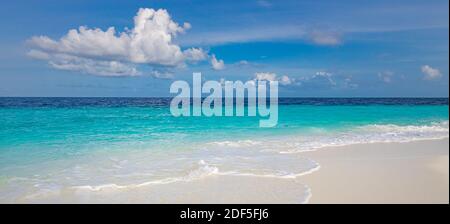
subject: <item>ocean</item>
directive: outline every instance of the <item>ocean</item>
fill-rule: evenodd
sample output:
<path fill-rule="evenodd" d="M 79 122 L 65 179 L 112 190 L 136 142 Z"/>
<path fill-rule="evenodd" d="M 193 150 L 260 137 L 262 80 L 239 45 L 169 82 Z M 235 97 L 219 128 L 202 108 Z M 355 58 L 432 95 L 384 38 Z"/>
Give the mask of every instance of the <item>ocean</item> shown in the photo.
<path fill-rule="evenodd" d="M 259 117 L 173 117 L 169 111 L 170 98 L 14 98 L 2 97 L 0 101 L 0 203 L 27 202 L 65 201 L 57 198 L 70 198 L 69 202 L 89 202 L 97 197 L 114 197 L 124 190 L 129 191 L 135 189 L 192 182 L 213 176 L 252 176 L 287 179 L 314 172 L 320 168 L 320 164 L 301 155 L 304 151 L 321 150 L 331 146 L 384 142 L 405 142 L 430 139 L 449 138 L 449 115 L 448 98 L 280 98 L 278 126 L 271 128 L 259 128 Z M 297 201 L 302 203 L 309 196 L 306 185 Z"/>

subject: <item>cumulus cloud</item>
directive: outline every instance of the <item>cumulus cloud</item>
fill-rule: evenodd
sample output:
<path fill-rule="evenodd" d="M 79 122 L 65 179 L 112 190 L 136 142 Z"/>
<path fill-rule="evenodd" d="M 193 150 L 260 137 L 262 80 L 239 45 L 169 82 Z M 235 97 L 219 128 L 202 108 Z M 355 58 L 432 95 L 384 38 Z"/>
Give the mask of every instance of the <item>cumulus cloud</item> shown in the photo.
<path fill-rule="evenodd" d="M 379 73 L 378 72 L 378 76 L 383 82 L 387 83 L 391 83 L 392 81 L 392 77 L 393 79 L 394 73 L 391 71 L 384 71 Z"/>
<path fill-rule="evenodd" d="M 286 75 L 284 75 L 280 77 L 279 81 L 281 85 L 288 85 L 292 84 L 293 80 Z"/>
<path fill-rule="evenodd" d="M 354 89 L 359 87 L 359 85 L 353 81 L 352 76 L 335 74 L 325 71 L 320 71 L 308 76 L 304 76 L 297 78 L 292 78 L 287 75 L 283 75 L 279 76 L 275 73 L 267 72 L 258 72 L 254 74 L 254 78 L 249 80 L 254 83 L 258 81 L 267 81 L 269 82 L 274 81 L 278 81 L 280 85 L 285 86 L 300 86 L 306 89 Z"/>
<path fill-rule="evenodd" d="M 28 51 L 27 56 L 28 56 L 35 59 L 46 60 L 50 59 L 50 55 L 42 51 L 31 49 L 33 50 Z"/>
<path fill-rule="evenodd" d="M 277 79 L 277 75 L 275 73 L 263 72 L 258 72 L 254 74 L 254 77 L 255 75 L 254 80 L 263 81 L 276 81 Z"/>
<path fill-rule="evenodd" d="M 215 55 L 213 54 L 211 58 L 211 62 L 210 60 L 213 69 L 216 70 L 223 70 L 225 67 L 224 61 L 220 59 L 217 59 Z"/>
<path fill-rule="evenodd" d="M 268 72 L 256 72 L 253 80 L 256 81 L 269 81 L 269 82 L 273 81 L 277 81 L 282 85 L 289 85 L 293 83 L 295 81 L 286 75 L 283 75 L 279 77 L 278 78 L 277 74 Z"/>
<path fill-rule="evenodd" d="M 70 71 L 76 71 L 84 73 L 89 74 L 100 76 L 137 76 L 141 74 L 133 64 L 127 63 L 123 63 L 118 61 L 112 60 L 96 60 L 88 58 L 81 57 L 65 54 L 53 53 L 55 54 L 48 54 L 48 53 L 36 50 L 32 50 L 27 55 L 33 58 L 44 60 L 48 60 L 49 64 L 52 68 L 61 70 Z"/>
<path fill-rule="evenodd" d="M 294 84 L 301 86 L 306 89 L 352 89 L 360 87 L 357 83 L 354 83 L 351 76 L 340 75 L 325 71 L 319 71 L 314 74 L 309 76 L 305 76 L 294 80 Z"/>
<path fill-rule="evenodd" d="M 188 49 L 183 52 L 186 58 L 186 60 L 195 62 L 197 61 L 201 61 L 207 59 L 208 55 L 203 49 L 199 48 L 192 48 Z"/>
<path fill-rule="evenodd" d="M 324 31 L 314 30 L 309 35 L 312 42 L 319 45 L 327 45 L 332 46 L 341 44 L 342 42 L 340 33 L 331 31 Z"/>
<path fill-rule="evenodd" d="M 172 79 L 174 78 L 174 74 L 170 72 L 162 72 L 157 70 L 153 70 L 155 71 L 150 72 L 150 76 L 151 76 L 158 79 Z"/>
<path fill-rule="evenodd" d="M 334 76 L 332 73 L 323 71 L 318 71 L 320 72 L 316 72 L 309 80 L 324 80 L 330 84 L 330 85 L 335 86 L 336 86 L 337 83 L 336 82 L 332 77 Z"/>
<path fill-rule="evenodd" d="M 177 44 L 173 43 L 174 38 L 179 34 L 183 33 L 192 26 L 188 23 L 180 25 L 172 20 L 168 12 L 162 8 L 157 10 L 141 7 L 134 18 L 134 28 L 118 33 L 114 27 L 110 27 L 106 31 L 96 28 L 92 29 L 82 26 L 77 29 L 69 30 L 67 34 L 57 40 L 52 39 L 46 36 L 34 36 L 28 41 L 33 48 L 27 55 L 37 59 L 48 60 L 50 65 L 55 68 L 67 70 L 80 71 L 95 75 L 103 74 L 106 75 L 135 75 L 139 73 L 135 69 L 124 68 L 130 64 L 146 64 L 151 66 L 166 67 L 171 67 L 182 66 L 186 61 L 191 62 L 203 60 L 207 59 L 207 53 L 199 48 L 191 48 L 183 51 Z"/>
<path fill-rule="evenodd" d="M 443 76 L 442 75 L 441 73 L 438 69 L 432 68 L 432 67 L 428 65 L 425 65 L 421 67 L 421 70 L 424 75 L 424 79 L 427 80 L 431 80 L 438 79 Z"/>

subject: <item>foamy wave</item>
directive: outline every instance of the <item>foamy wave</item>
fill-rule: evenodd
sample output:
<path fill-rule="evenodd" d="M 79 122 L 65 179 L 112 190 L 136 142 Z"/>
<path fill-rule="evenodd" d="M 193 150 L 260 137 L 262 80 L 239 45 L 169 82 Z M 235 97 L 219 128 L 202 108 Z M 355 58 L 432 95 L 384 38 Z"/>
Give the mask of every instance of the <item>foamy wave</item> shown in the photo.
<path fill-rule="evenodd" d="M 143 187 L 151 185 L 162 184 L 167 184 L 182 181 L 186 182 L 191 181 L 202 178 L 219 173 L 219 171 L 217 167 L 207 164 L 204 160 L 200 160 L 197 165 L 194 169 L 190 170 L 186 176 L 178 177 L 166 178 L 158 180 L 149 181 L 137 184 L 117 185 L 119 184 L 106 184 L 95 186 L 86 185 L 84 186 L 79 186 L 71 187 L 74 189 L 84 190 L 97 191 L 106 190 L 129 189 Z"/>
<path fill-rule="evenodd" d="M 240 140 L 236 141 L 216 141 L 208 143 L 206 144 L 219 146 L 236 147 L 242 147 L 257 146 L 265 143 L 263 141 L 245 140 Z"/>
<path fill-rule="evenodd" d="M 310 168 L 304 171 L 296 173 L 283 171 L 283 172 L 263 173 L 258 173 L 260 174 L 238 171 L 231 171 L 227 172 L 219 173 L 220 175 L 241 176 L 264 177 L 262 178 L 274 178 L 291 179 L 310 174 L 317 171 L 321 168 L 319 164 L 311 159 L 307 159 L 308 163 L 312 164 Z"/>
<path fill-rule="evenodd" d="M 169 178 L 166 178 L 158 180 L 148 181 L 142 183 L 136 184 L 128 184 L 124 185 L 114 184 L 106 184 L 94 186 L 89 185 L 81 186 L 75 186 L 71 189 L 81 190 L 96 191 L 106 191 L 113 190 L 130 189 L 143 187 L 160 184 L 169 184 L 177 182 L 188 182 L 197 180 L 214 175 L 227 176 L 247 176 L 267 178 L 294 178 L 312 173 L 320 169 L 320 165 L 313 160 L 307 159 L 312 164 L 310 168 L 298 173 L 294 173 L 285 171 L 276 170 L 268 171 L 260 173 L 252 172 L 244 172 L 236 170 L 227 171 L 223 172 L 219 172 L 219 168 L 210 164 L 206 163 L 204 160 L 200 160 L 194 168 L 189 170 L 185 176 Z"/>
<path fill-rule="evenodd" d="M 356 144 L 377 143 L 398 143 L 415 141 L 441 139 L 449 137 L 449 128 L 448 121 L 444 121 L 437 123 L 433 123 L 429 125 L 406 125 L 404 126 L 391 124 L 381 125 L 376 125 L 378 124 L 361 126 L 348 131 L 324 136 L 315 137 L 291 144 L 291 148 L 287 150 L 283 150 L 279 153 L 292 153 L 306 151 L 312 151 L 327 147 L 352 145 Z"/>
<path fill-rule="evenodd" d="M 429 125 L 407 125 L 403 126 L 391 124 L 381 125 L 373 124 L 375 125 L 370 125 L 362 126 L 362 129 L 367 129 L 372 131 L 390 133 L 397 133 L 420 134 L 433 134 L 445 132 L 448 134 L 449 130 L 449 122 L 447 121 L 443 121 L 441 122 L 434 122 Z"/>
<path fill-rule="evenodd" d="M 200 160 L 198 163 L 198 167 L 189 172 L 189 173 L 186 178 L 183 179 L 186 181 L 188 181 L 212 175 L 217 174 L 219 173 L 219 169 L 217 167 L 207 164 L 204 160 Z"/>
<path fill-rule="evenodd" d="M 211 146 L 222 147 L 240 148 L 244 149 L 257 148 L 264 151 L 274 151 L 282 153 L 292 153 L 310 151 L 314 151 L 325 147 L 342 146 L 357 144 L 372 143 L 408 142 L 412 141 L 440 139 L 449 137 L 449 121 L 443 121 L 441 122 L 435 122 L 428 125 L 408 125 L 380 124 L 366 125 L 352 128 L 345 131 L 335 132 L 326 132 L 310 134 L 306 134 L 299 136 L 287 136 L 275 139 L 255 140 L 222 141 L 218 141 L 207 143 Z"/>

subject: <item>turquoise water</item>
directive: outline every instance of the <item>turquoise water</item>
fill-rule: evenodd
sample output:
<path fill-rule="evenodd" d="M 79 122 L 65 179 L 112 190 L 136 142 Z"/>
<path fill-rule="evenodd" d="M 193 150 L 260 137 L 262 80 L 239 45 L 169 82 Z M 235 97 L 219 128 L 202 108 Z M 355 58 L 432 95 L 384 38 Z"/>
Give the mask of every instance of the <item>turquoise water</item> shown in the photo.
<path fill-rule="evenodd" d="M 448 120 L 448 106 L 444 105 L 432 106 L 401 106 L 383 105 L 361 106 L 322 106 L 300 105 L 279 105 L 279 124 L 274 128 L 259 128 L 258 122 L 262 117 L 173 117 L 167 107 L 114 107 L 110 108 L 94 107 L 60 108 L 0 108 L 1 123 L 0 136 L 0 148 L 5 149 L 15 147 L 38 147 L 43 146 L 51 148 L 63 147 L 67 149 L 75 148 L 80 149 L 96 145 L 109 144 L 131 141 L 146 142 L 151 145 L 171 144 L 184 142 L 216 140 L 221 139 L 226 140 L 230 138 L 235 139 L 271 135 L 295 134 L 301 132 L 308 132 L 317 129 L 325 129 L 329 131 L 336 131 L 353 127 L 374 124 L 419 125 L 425 125 Z"/>
<path fill-rule="evenodd" d="M 196 178 L 192 173 L 201 176 L 219 172 L 223 174 L 267 175 L 283 177 L 294 176 L 316 168 L 318 164 L 306 159 L 295 160 L 288 154 L 317 149 L 329 146 L 376 142 L 399 142 L 448 137 L 448 99 L 293 99 L 280 100 L 278 125 L 273 128 L 258 128 L 260 117 L 173 117 L 170 113 L 167 99 L 49 98 L 0 98 L 0 200 L 8 202 L 16 200 L 32 200 L 27 196 L 34 195 L 44 197 L 50 191 L 60 191 L 69 187 L 88 186 L 92 187 L 114 184 L 122 186 L 149 182 L 162 183 L 186 180 L 185 176 Z"/>

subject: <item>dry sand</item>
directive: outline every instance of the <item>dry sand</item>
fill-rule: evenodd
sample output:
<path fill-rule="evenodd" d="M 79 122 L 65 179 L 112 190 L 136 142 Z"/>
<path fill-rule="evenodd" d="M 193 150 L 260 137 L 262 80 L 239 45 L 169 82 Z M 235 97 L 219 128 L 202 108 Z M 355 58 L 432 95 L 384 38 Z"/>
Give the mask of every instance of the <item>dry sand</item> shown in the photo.
<path fill-rule="evenodd" d="M 311 188 L 312 196 L 309 203 L 449 203 L 449 138 L 442 140 L 432 140 L 403 143 L 385 143 L 365 144 L 324 149 L 312 152 L 304 153 L 304 156 L 311 158 L 321 164 L 321 170 L 299 178 L 300 182 L 307 184 Z"/>

